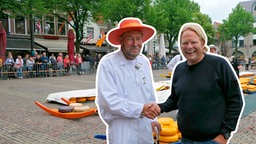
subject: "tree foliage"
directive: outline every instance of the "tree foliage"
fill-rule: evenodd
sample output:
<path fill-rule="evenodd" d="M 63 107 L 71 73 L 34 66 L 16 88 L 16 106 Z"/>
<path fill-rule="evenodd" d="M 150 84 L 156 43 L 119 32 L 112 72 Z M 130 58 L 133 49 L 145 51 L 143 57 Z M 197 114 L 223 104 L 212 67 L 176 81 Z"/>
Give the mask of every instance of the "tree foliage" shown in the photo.
<path fill-rule="evenodd" d="M 150 0 L 134 0 L 130 1 L 124 0 L 101 0 L 101 4 L 98 10 L 99 11 L 99 15 L 102 15 L 104 19 L 108 21 L 109 19 L 112 23 L 117 22 L 126 17 L 137 17 L 141 19 L 141 20 L 145 20 L 145 15 L 149 10 Z"/>
<path fill-rule="evenodd" d="M 190 1 L 191 0 L 156 0 L 154 4 L 154 12 L 155 10 L 157 16 L 155 21 L 156 22 L 152 24 L 161 32 L 166 33 L 169 44 L 169 50 L 170 52 L 173 46 L 176 42 L 178 38 L 178 34 L 181 27 L 184 23 L 191 22 L 193 21 L 193 13 L 200 12 L 200 8 L 198 4 Z"/>
<path fill-rule="evenodd" d="M 76 35 L 76 52 L 80 52 L 80 41 L 83 39 L 84 35 L 84 26 L 87 22 L 92 21 L 94 20 L 90 19 L 93 15 L 98 6 L 98 5 L 97 1 L 87 0 L 52 0 L 47 3 L 47 7 L 50 13 L 51 14 L 66 22 L 72 26 L 75 31 Z M 73 21 L 73 23 L 70 22 Z"/>
<path fill-rule="evenodd" d="M 254 19 L 253 15 L 249 12 L 246 11 L 238 4 L 232 11 L 227 20 L 224 20 L 222 25 L 220 26 L 218 30 L 220 34 L 220 38 L 222 41 L 229 40 L 234 40 L 235 42 L 235 53 L 237 52 L 238 44 L 238 38 L 241 36 L 245 36 L 249 34 L 250 32 L 254 32 L 254 28 L 253 23 L 254 23 Z"/>
<path fill-rule="evenodd" d="M 46 2 L 42 0 L 12 0 L 14 1 L 6 0 L 1 0 L 0 3 L 1 7 L 0 8 L 0 14 L 7 13 L 9 13 L 11 17 L 18 17 L 16 16 L 29 17 L 31 14 L 36 15 L 42 15 L 46 13 L 47 13 L 47 9 L 45 7 Z"/>
<path fill-rule="evenodd" d="M 206 34 L 208 39 L 208 45 L 213 44 L 215 40 L 215 31 L 213 27 L 211 19 L 208 15 L 197 12 L 193 14 L 193 18 L 194 22 L 195 22 L 201 25 L 205 31 Z"/>

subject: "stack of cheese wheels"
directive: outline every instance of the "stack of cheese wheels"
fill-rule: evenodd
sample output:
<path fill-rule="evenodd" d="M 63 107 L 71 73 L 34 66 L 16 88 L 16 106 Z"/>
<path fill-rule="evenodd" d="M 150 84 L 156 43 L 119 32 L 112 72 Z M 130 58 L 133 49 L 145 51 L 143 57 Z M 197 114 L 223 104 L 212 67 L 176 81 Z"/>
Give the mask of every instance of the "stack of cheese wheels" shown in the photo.
<path fill-rule="evenodd" d="M 247 85 L 246 88 L 246 90 L 253 93 L 256 92 L 256 86 L 254 85 Z"/>
<path fill-rule="evenodd" d="M 162 118 L 158 118 L 158 122 L 161 124 L 162 130 L 159 135 L 159 141 L 168 143 L 173 142 L 177 142 L 181 137 L 181 133 L 179 132 L 177 122 L 175 122 L 172 118 L 168 117 L 160 117 Z"/>
<path fill-rule="evenodd" d="M 89 97 L 73 97 L 69 98 L 69 101 L 73 103 L 77 103 L 75 102 L 82 103 L 88 101 L 94 101 L 96 97 L 97 96 L 93 96 Z"/>

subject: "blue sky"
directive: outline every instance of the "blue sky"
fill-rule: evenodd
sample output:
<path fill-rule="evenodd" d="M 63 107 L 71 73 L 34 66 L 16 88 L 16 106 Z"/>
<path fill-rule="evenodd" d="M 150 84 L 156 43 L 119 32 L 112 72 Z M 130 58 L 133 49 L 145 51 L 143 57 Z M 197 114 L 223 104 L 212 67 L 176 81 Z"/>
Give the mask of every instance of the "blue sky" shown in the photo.
<path fill-rule="evenodd" d="M 213 22 L 221 22 L 222 24 L 222 20 L 227 18 L 230 13 L 231 13 L 233 8 L 240 2 L 245 1 L 250 1 L 248 0 L 191 0 L 195 2 L 196 2 L 200 5 L 201 11 L 204 14 L 206 14 L 210 16 Z"/>

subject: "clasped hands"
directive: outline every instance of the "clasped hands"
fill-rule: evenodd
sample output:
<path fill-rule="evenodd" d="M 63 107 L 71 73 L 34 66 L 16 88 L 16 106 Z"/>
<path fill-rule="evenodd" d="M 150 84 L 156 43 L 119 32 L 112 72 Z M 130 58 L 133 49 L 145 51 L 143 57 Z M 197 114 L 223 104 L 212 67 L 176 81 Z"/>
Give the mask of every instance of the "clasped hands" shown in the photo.
<path fill-rule="evenodd" d="M 148 104 L 144 104 L 142 114 L 148 118 L 150 119 L 154 119 L 155 118 L 161 114 L 161 110 L 159 106 L 155 103 L 150 103 Z"/>

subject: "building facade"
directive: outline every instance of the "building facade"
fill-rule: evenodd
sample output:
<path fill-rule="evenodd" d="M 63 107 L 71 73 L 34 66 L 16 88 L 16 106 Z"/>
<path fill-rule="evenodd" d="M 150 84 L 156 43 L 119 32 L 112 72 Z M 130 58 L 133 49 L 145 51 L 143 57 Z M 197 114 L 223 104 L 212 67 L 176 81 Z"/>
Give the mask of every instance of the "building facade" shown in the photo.
<path fill-rule="evenodd" d="M 238 54 L 241 59 L 242 60 L 243 60 L 247 57 L 253 61 L 256 61 L 256 34 L 250 33 L 244 37 L 239 37 L 238 46 Z M 243 7 L 246 11 L 252 13 L 256 21 L 256 1 L 256 0 L 252 0 L 250 1 L 240 2 L 239 5 Z M 234 55 L 235 47 L 235 43 L 234 41 L 231 41 L 227 42 L 227 56 L 231 56 Z M 254 23 L 254 27 L 256 27 L 256 22 Z"/>
<path fill-rule="evenodd" d="M 61 52 L 63 53 L 67 53 L 68 30 L 72 28 L 68 23 L 56 17 L 48 15 L 34 18 L 35 19 L 32 23 L 33 27 L 32 31 L 34 38 L 34 42 L 32 46 L 31 39 L 31 30 L 30 28 L 31 24 L 29 19 L 24 17 L 19 17 L 13 18 L 6 12 L 0 18 L 5 29 L 7 33 L 7 43 L 6 52 L 11 51 L 14 57 L 19 54 L 23 55 L 31 53 L 32 47 L 36 48 L 39 53 L 45 51 L 49 53 L 57 53 Z M 80 50 L 86 49 L 90 51 L 99 52 L 106 52 L 106 48 L 105 44 L 100 48 L 95 45 L 97 41 L 100 37 L 102 33 L 107 31 L 107 26 L 103 23 L 97 24 L 92 21 L 84 26 L 84 32 L 83 36 L 87 43 L 81 42 Z M 70 23 L 72 24 L 72 20 Z"/>

